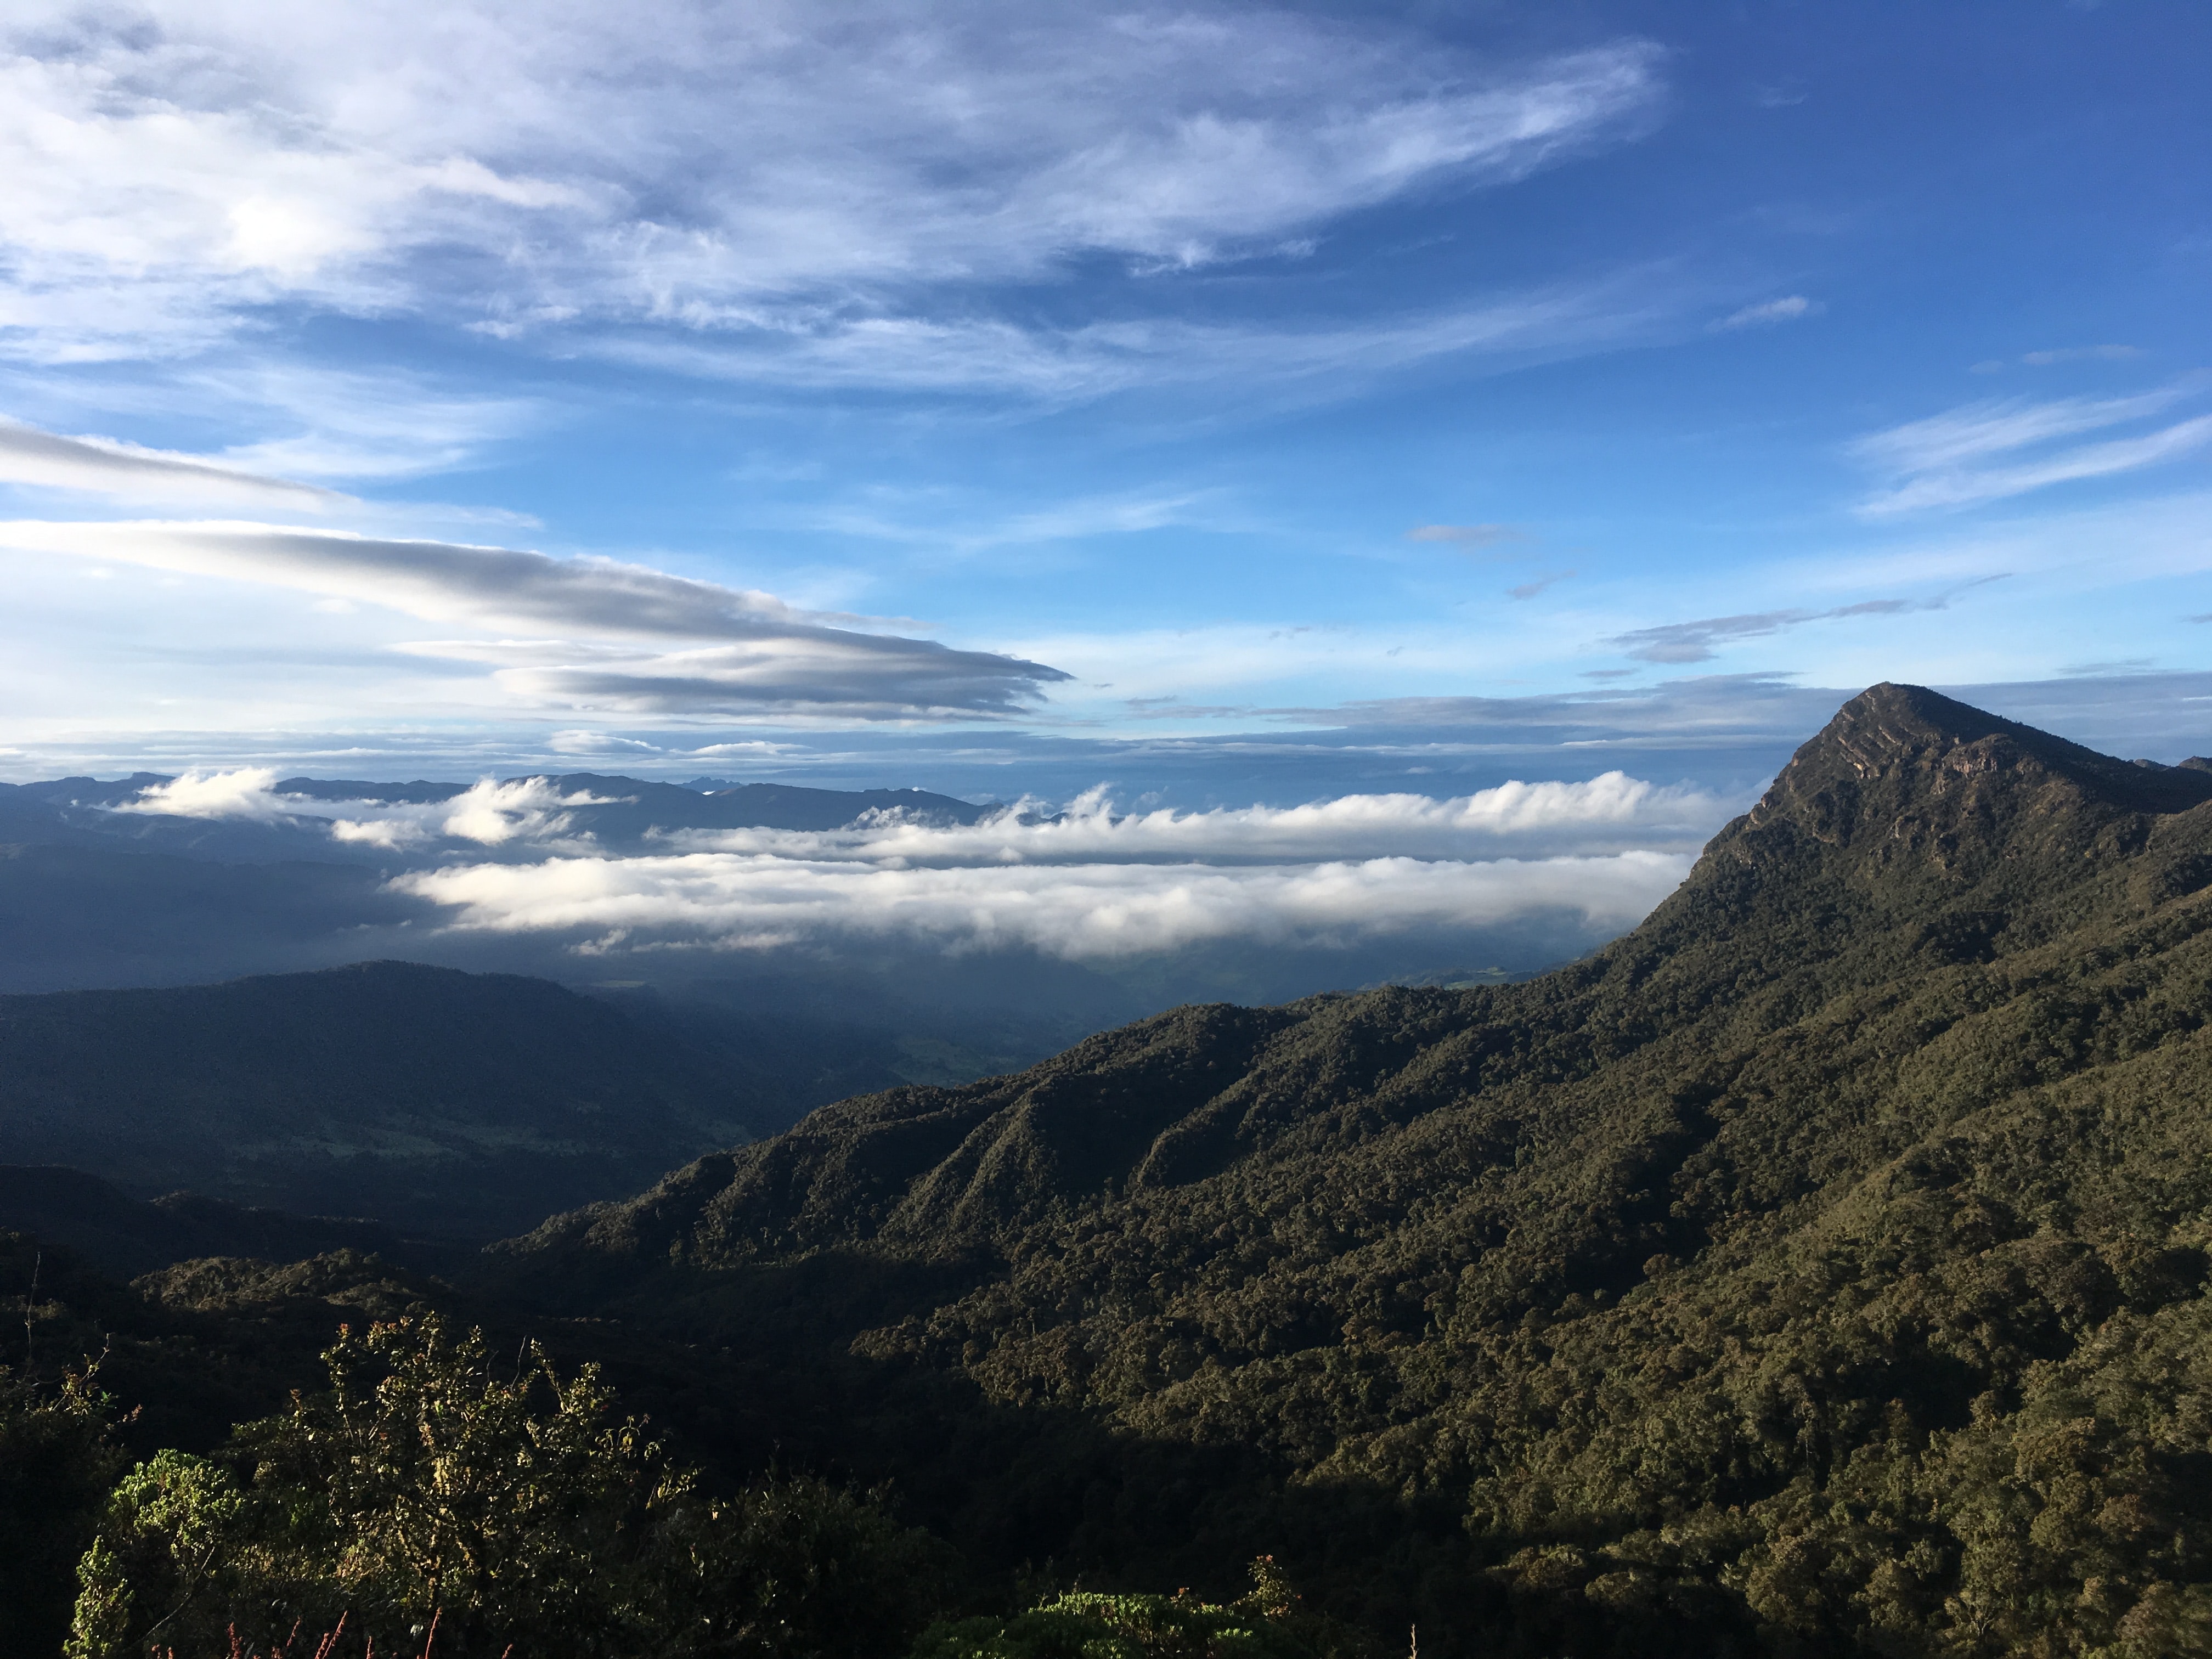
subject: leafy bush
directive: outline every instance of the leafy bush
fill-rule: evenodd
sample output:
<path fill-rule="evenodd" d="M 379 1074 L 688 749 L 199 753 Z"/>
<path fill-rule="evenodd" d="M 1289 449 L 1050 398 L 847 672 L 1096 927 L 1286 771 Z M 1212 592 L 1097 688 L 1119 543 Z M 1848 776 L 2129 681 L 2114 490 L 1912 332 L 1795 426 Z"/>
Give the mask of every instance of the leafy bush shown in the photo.
<path fill-rule="evenodd" d="M 52 1659 L 63 1638 L 68 1601 L 55 1587 L 67 1585 L 71 1563 L 91 1540 L 103 1498 L 122 1461 L 109 1438 L 106 1406 L 96 1386 L 96 1366 L 88 1366 L 43 1384 L 27 1373 L 0 1367 L 0 1659 Z"/>
<path fill-rule="evenodd" d="M 936 1564 L 926 1539 L 895 1527 L 873 1504 L 808 1479 L 760 1481 L 728 1502 L 714 1500 L 634 1419 L 613 1419 L 610 1395 L 592 1367 L 565 1382 L 530 1344 L 504 1380 L 477 1332 L 458 1336 L 432 1315 L 342 1334 L 328 1354 L 330 1393 L 295 1398 L 289 1413 L 240 1428 L 221 1462 L 164 1450 L 121 1480 L 85 1558 L 68 1659 L 120 1659 L 155 1650 L 215 1654 L 237 1643 L 264 1652 L 290 1642 L 297 1630 L 335 1631 L 390 1653 L 420 1647 L 434 1625 L 441 1653 L 547 1656 L 802 1656 L 894 1652 L 927 1617 L 926 1589 Z"/>

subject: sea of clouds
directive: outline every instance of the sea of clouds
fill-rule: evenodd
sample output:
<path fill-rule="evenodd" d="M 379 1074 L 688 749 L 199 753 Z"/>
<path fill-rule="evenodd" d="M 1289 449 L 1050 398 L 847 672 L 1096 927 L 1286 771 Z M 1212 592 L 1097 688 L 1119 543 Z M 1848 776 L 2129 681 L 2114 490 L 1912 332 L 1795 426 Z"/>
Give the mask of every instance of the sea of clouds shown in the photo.
<path fill-rule="evenodd" d="M 581 956 L 887 945 L 954 954 L 1015 949 L 1093 964 L 1223 944 L 1300 949 L 1355 946 L 1395 937 L 1474 933 L 1553 916 L 1577 940 L 1625 931 L 1677 886 L 1731 804 L 1691 787 L 1662 787 L 1615 770 L 1584 781 L 1515 781 L 1447 799 L 1408 793 L 1352 794 L 1298 806 L 1119 812 L 1103 786 L 1055 810 L 1027 799 L 964 826 L 878 811 L 836 830 L 655 828 L 625 848 L 604 845 L 592 826 L 592 809 L 625 805 L 622 796 L 569 788 L 545 777 L 481 781 L 443 800 L 324 799 L 283 790 L 265 768 L 189 774 L 147 788 L 118 811 L 288 825 L 337 844 L 367 844 L 398 854 L 391 889 L 432 904 L 449 934 L 546 938 Z"/>

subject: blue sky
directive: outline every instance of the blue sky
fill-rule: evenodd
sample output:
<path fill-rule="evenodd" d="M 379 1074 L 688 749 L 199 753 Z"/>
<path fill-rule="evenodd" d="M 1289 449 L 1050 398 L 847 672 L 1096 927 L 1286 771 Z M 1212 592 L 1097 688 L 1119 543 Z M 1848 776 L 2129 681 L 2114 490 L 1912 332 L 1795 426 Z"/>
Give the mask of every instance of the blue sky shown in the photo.
<path fill-rule="evenodd" d="M 13 5 L 0 28 L 0 765 L 9 777 L 249 764 L 372 778 L 562 767 L 1066 795 L 1104 779 L 1158 799 L 1215 805 L 1630 770 L 1749 787 L 1851 690 L 1885 678 L 1953 686 L 2088 741 L 2170 759 L 2212 748 L 2212 341 L 2207 341 L 2212 16 L 2190 4 L 1195 6 L 385 4 Z"/>

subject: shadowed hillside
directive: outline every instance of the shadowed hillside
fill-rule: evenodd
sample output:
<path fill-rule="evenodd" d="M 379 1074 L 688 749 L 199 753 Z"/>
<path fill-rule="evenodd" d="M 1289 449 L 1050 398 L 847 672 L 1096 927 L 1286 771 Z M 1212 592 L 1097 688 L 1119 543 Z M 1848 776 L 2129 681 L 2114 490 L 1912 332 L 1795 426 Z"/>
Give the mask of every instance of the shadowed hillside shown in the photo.
<path fill-rule="evenodd" d="M 526 1224 L 562 1203 L 637 1190 L 672 1162 L 749 1137 L 757 1119 L 743 1086 L 665 1035 L 643 1030 L 619 1010 L 544 981 L 378 962 L 318 973 L 263 977 L 204 987 L 0 997 L 0 1161 L 71 1165 L 149 1194 L 187 1187 L 215 1197 L 294 1211 L 377 1218 L 430 1234 L 482 1239 Z"/>
<path fill-rule="evenodd" d="M 756 1345 L 853 1409 L 823 1440 L 900 1474 L 971 1547 L 1213 1585 L 1256 1549 L 1279 1547 L 1319 1600 L 1444 1653 L 2195 1653 L 2212 1605 L 2212 1306 L 2203 1295 L 2212 1232 L 2212 775 L 2118 762 L 1913 688 L 1882 685 L 1850 702 L 1644 925 L 1586 961 L 1527 984 L 1317 998 L 1279 1009 L 1187 1008 L 1098 1037 L 1021 1074 L 957 1089 L 903 1088 L 823 1109 L 791 1133 L 689 1166 L 640 1198 L 560 1218 L 502 1249 L 489 1280 L 541 1304 Z"/>

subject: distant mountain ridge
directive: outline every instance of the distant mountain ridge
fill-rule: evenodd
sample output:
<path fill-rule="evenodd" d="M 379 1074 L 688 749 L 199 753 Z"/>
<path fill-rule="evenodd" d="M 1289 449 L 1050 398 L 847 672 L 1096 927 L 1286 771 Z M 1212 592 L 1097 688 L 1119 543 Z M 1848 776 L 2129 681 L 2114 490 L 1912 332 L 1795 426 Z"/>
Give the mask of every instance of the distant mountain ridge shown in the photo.
<path fill-rule="evenodd" d="M 975 1547 L 1223 1580 L 1240 1555 L 1272 1547 L 1327 1605 L 1443 1653 L 2179 1654 L 2212 1612 L 2212 775 L 2125 763 L 1911 686 L 1881 685 L 1850 701 L 1643 925 L 1583 962 L 1522 984 L 1322 997 L 1279 1008 L 1189 1007 L 1095 1037 L 1027 1072 L 954 1089 L 903 1088 L 827 1107 L 786 1134 L 698 1161 L 635 1200 L 582 1209 L 498 1248 L 483 1281 L 543 1306 L 771 1349 L 822 1404 L 824 1453 L 932 1494 Z"/>
<path fill-rule="evenodd" d="M 249 974 L 317 969 L 373 957 L 416 955 L 420 930 L 438 921 L 437 907 L 391 890 L 385 879 L 396 872 L 455 860 L 540 859 L 545 852 L 525 838 L 494 845 L 452 836 L 404 845 L 333 838 L 325 819 L 181 816 L 136 810 L 147 789 L 172 780 L 142 772 L 118 781 L 76 777 L 0 786 L 0 993 L 197 982 Z M 606 854 L 666 853 L 659 833 L 740 829 L 834 830 L 876 814 L 928 824 L 973 823 L 997 809 L 913 789 L 821 790 L 778 784 L 736 785 L 714 794 L 623 776 L 578 773 L 542 778 L 556 796 L 594 796 L 599 803 L 560 808 L 565 838 L 593 837 Z M 431 806 L 465 793 L 471 784 L 420 780 L 398 784 L 290 777 L 276 789 L 324 804 L 356 799 Z M 445 942 L 444 959 L 453 965 L 546 970 L 558 946 L 529 956 L 507 941 Z"/>

